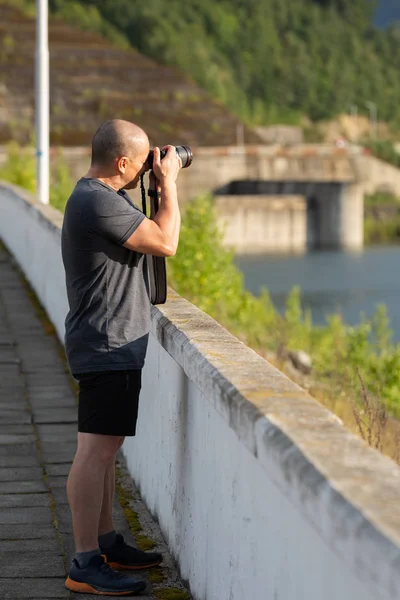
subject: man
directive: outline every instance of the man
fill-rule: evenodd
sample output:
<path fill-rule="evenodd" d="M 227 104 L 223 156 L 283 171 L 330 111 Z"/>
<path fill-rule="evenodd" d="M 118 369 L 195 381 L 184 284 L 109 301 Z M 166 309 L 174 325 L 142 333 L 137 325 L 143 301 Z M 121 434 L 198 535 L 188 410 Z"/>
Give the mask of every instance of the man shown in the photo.
<path fill-rule="evenodd" d="M 182 164 L 173 146 L 166 147 L 167 153 L 161 162 L 159 148 L 154 149 L 153 171 L 161 197 L 159 210 L 151 221 L 131 201 L 125 190 L 136 188 L 141 175 L 148 169 L 149 140 L 144 131 L 132 123 L 114 119 L 100 126 L 93 138 L 91 167 L 85 177 L 79 180 L 67 203 L 62 232 L 62 251 L 70 310 L 66 319 L 66 350 L 70 370 L 79 383 L 78 440 L 77 451 L 68 477 L 67 490 L 72 516 L 76 552 L 66 584 L 71 591 L 104 595 L 128 595 L 138 593 L 146 587 L 145 581 L 129 577 L 118 570 L 148 568 L 160 564 L 163 555 L 156 553 L 145 553 L 126 544 L 113 526 L 112 509 L 115 488 L 115 457 L 126 436 L 135 435 L 141 379 L 149 332 L 150 308 L 146 254 L 171 257 L 176 251 L 181 223 L 175 182 Z"/>

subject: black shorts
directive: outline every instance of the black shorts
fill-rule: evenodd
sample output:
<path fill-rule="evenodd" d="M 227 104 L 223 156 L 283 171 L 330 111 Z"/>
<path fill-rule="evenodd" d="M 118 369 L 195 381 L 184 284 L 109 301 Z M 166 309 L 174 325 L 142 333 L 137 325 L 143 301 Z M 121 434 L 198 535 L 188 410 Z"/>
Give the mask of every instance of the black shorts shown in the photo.
<path fill-rule="evenodd" d="M 110 371 L 80 374 L 73 375 L 79 382 L 78 432 L 118 436 L 135 436 L 141 386 L 141 370 Z"/>

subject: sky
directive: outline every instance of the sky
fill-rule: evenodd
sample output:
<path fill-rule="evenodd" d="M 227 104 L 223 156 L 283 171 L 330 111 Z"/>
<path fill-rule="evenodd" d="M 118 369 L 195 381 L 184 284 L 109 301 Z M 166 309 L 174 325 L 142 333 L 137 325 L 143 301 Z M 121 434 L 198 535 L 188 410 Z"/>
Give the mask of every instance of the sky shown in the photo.
<path fill-rule="evenodd" d="M 379 0 L 379 7 L 376 16 L 375 20 L 376 24 L 380 27 L 386 27 L 391 23 L 396 20 L 400 21 L 400 0 Z"/>

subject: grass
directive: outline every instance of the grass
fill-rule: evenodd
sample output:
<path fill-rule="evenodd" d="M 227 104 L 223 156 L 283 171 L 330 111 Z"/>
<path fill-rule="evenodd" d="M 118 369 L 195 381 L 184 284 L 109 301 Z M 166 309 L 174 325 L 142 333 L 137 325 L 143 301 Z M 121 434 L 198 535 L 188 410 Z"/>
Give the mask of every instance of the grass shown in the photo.
<path fill-rule="evenodd" d="M 372 394 L 368 391 L 360 369 L 356 369 L 359 382 L 359 388 L 357 393 L 350 395 L 342 390 L 336 384 L 328 388 L 317 381 L 299 374 L 297 379 L 292 370 L 286 372 L 286 365 L 279 359 L 274 360 L 270 355 L 268 359 L 271 363 L 306 390 L 312 397 L 340 418 L 346 428 L 359 437 L 368 445 L 400 464 L 400 421 L 391 416 L 378 396 Z"/>
<path fill-rule="evenodd" d="M 400 240 L 400 198 L 384 192 L 379 192 L 372 195 L 366 195 L 364 201 L 365 210 L 364 217 L 364 236 L 365 244 L 383 244 L 398 243 Z"/>
<path fill-rule="evenodd" d="M 400 214 L 399 214 L 390 219 L 379 220 L 373 217 L 366 217 L 364 220 L 364 240 L 366 245 L 383 244 L 396 244 L 400 242 Z"/>
<path fill-rule="evenodd" d="M 154 594 L 157 600 L 190 600 L 191 596 L 186 590 L 179 588 L 169 588 L 165 587 L 163 588 L 159 588 L 154 590 Z"/>
<path fill-rule="evenodd" d="M 160 567 L 157 567 L 150 570 L 149 569 L 148 575 L 148 579 L 150 583 L 155 584 L 159 584 L 163 583 L 166 579 L 165 575 Z"/>

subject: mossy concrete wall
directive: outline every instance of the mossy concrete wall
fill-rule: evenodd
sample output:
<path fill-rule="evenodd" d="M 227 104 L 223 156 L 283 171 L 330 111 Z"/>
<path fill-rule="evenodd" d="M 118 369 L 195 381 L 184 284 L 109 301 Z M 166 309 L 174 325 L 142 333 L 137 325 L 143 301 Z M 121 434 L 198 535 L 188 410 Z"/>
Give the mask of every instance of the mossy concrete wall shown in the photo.
<path fill-rule="evenodd" d="M 144 375 L 137 437 L 126 440 L 124 448 L 129 468 L 151 511 L 158 519 L 165 537 L 196 600 L 393 600 L 400 597 L 400 467 L 367 446 L 343 428 L 339 420 L 263 359 L 187 301 L 171 291 L 167 305 L 152 309 L 152 330 Z M 0 183 L 0 236 L 18 261 L 41 300 L 62 339 L 66 302 L 59 244 L 61 217 L 55 210 L 40 206 L 19 190 Z"/>

